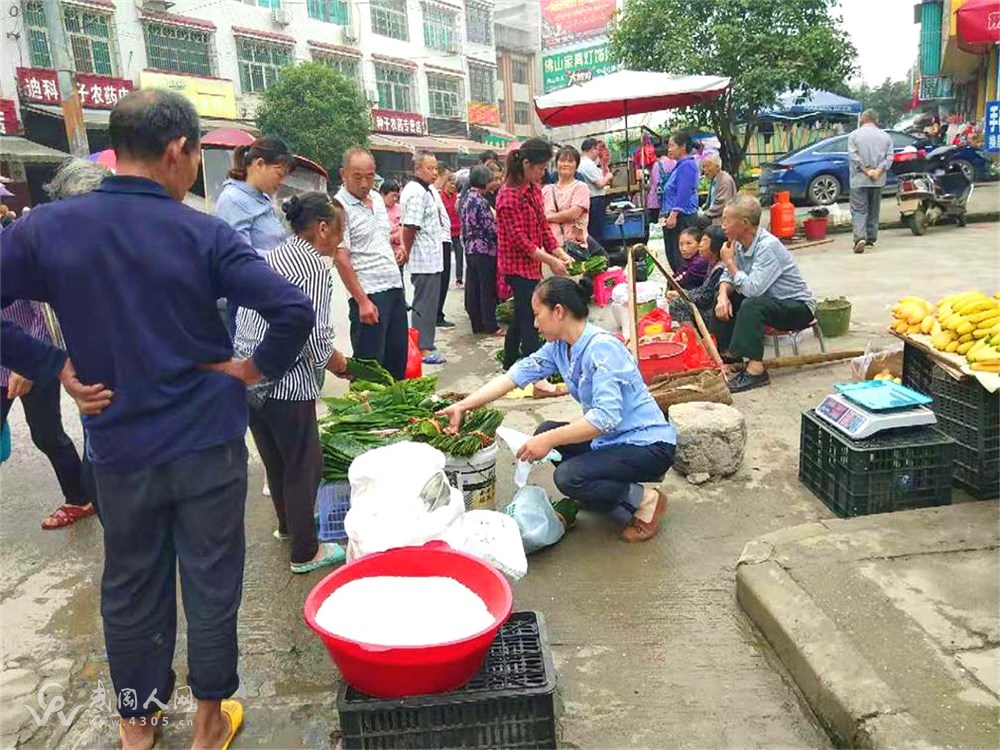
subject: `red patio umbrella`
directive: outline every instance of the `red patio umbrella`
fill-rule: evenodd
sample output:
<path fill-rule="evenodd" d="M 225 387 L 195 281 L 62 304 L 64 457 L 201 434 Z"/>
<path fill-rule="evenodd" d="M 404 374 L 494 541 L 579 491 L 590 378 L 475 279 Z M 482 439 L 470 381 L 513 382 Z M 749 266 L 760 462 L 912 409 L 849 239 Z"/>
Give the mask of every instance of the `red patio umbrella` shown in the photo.
<path fill-rule="evenodd" d="M 964 49 L 981 52 L 989 45 L 1000 43 L 1000 0 L 968 0 L 956 13 L 956 20 L 957 32 L 960 44 Z"/>
<path fill-rule="evenodd" d="M 244 145 L 251 145 L 255 139 L 254 135 L 242 129 L 233 127 L 222 127 L 210 131 L 203 136 L 201 140 L 202 146 L 214 147 L 233 148 Z"/>

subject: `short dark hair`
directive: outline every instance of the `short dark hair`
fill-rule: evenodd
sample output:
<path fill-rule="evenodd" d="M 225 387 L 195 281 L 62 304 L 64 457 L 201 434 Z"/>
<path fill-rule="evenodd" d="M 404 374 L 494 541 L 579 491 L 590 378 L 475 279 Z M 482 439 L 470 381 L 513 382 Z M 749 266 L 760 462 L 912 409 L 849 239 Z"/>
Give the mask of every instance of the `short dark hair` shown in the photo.
<path fill-rule="evenodd" d="M 581 152 L 587 152 L 597 147 L 598 143 L 597 139 L 593 138 L 586 138 L 581 145 Z"/>
<path fill-rule="evenodd" d="M 426 159 L 431 158 L 436 158 L 435 154 L 426 150 L 419 150 L 414 153 L 413 160 L 413 165 L 414 169 L 419 168 Z"/>
<path fill-rule="evenodd" d="M 469 186 L 483 190 L 494 180 L 494 172 L 485 164 L 480 164 L 471 169 L 469 175 Z"/>
<path fill-rule="evenodd" d="M 380 195 L 385 196 L 393 192 L 400 192 L 401 188 L 398 182 L 394 180 L 385 180 L 379 188 Z"/>
<path fill-rule="evenodd" d="M 556 162 L 557 162 L 565 158 L 570 158 L 579 166 L 581 159 L 580 153 L 574 146 L 563 146 L 556 152 Z"/>
<path fill-rule="evenodd" d="M 668 155 L 668 148 L 666 143 L 662 143 L 655 147 L 655 157 L 660 158 Z"/>
<path fill-rule="evenodd" d="M 678 147 L 684 148 L 686 152 L 690 153 L 693 149 L 693 143 L 690 133 L 684 130 L 677 130 L 672 133 L 670 137 Z"/>
<path fill-rule="evenodd" d="M 706 229 L 705 234 L 709 239 L 711 251 L 715 254 L 720 254 L 721 250 L 727 239 L 726 235 L 721 226 L 715 225 L 711 225 Z"/>
<path fill-rule="evenodd" d="M 345 221 L 344 206 L 336 199 L 323 192 L 313 191 L 291 196 L 282 205 L 282 209 L 294 232 L 299 233 L 318 221 L 327 221 L 342 229 Z"/>
<path fill-rule="evenodd" d="M 251 145 L 243 145 L 236 148 L 233 154 L 233 165 L 227 175 L 234 180 L 246 181 L 250 164 L 260 157 L 266 165 L 284 165 L 289 171 L 293 171 L 296 165 L 294 154 L 288 145 L 282 138 L 271 135 L 267 135 L 257 138 Z"/>
<path fill-rule="evenodd" d="M 499 158 L 495 150 L 484 150 L 479 156 L 478 163 L 484 165 L 490 162 L 495 162 L 499 164 Z"/>
<path fill-rule="evenodd" d="M 200 145 L 200 121 L 194 106 L 187 98 L 175 92 L 159 89 L 144 89 L 131 92 L 119 100 L 111 113 L 109 121 L 109 133 L 112 146 L 117 156 L 123 155 L 147 161 L 155 161 L 161 157 L 170 143 L 179 138 L 186 138 L 185 151 L 189 153 Z"/>
<path fill-rule="evenodd" d="M 700 242 L 703 235 L 702 230 L 696 226 L 690 226 L 683 229 L 680 234 L 690 236 L 696 242 Z"/>

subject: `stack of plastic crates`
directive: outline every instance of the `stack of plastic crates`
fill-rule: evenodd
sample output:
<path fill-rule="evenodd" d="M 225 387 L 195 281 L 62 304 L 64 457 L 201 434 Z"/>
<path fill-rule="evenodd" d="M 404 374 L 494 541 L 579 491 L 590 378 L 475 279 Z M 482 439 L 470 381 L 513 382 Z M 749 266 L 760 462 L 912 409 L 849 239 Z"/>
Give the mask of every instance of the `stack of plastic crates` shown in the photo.
<path fill-rule="evenodd" d="M 404 748 L 462 748 L 472 750 L 534 748 L 555 748 L 557 744 L 554 699 L 556 678 L 543 621 L 536 612 L 514 612 L 499 632 L 479 672 L 463 687 L 448 693 L 416 696 L 390 700 L 371 698 L 348 686 L 341 688 L 337 703 L 344 750 Z"/>
<path fill-rule="evenodd" d="M 933 408 L 937 416 L 939 429 L 956 441 L 953 476 L 954 483 L 978 499 L 992 499 L 1000 496 L 1000 394 L 991 394 L 974 379 L 968 378 L 957 381 L 936 367 L 932 377 Z"/>
<path fill-rule="evenodd" d="M 322 481 L 317 492 L 316 514 L 319 542 L 341 542 L 347 540 L 348 536 L 344 527 L 344 519 L 350 507 L 351 488 L 349 481 L 328 482 Z"/>
<path fill-rule="evenodd" d="M 932 376 L 935 366 L 927 354 L 912 344 L 904 343 L 903 364 L 901 380 L 903 385 L 931 397 L 931 384 Z"/>
<path fill-rule="evenodd" d="M 810 410 L 802 413 L 799 474 L 799 480 L 840 517 L 849 517 L 949 504 L 951 500 L 951 480 L 954 446 L 952 439 L 932 427 L 920 427 L 878 433 L 864 440 L 852 440 Z"/>

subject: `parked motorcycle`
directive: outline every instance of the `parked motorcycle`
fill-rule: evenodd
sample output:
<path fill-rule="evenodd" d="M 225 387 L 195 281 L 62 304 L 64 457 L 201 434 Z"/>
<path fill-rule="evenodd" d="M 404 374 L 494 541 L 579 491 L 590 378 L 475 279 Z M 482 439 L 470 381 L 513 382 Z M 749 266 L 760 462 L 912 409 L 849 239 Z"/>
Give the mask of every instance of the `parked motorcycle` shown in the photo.
<path fill-rule="evenodd" d="M 975 187 L 958 163 L 949 160 L 955 150 L 955 146 L 944 146 L 926 153 L 913 147 L 895 155 L 891 169 L 899 178 L 897 201 L 903 223 L 908 225 L 914 235 L 924 235 L 928 227 L 951 221 L 960 226 L 965 226 L 967 205 Z"/>

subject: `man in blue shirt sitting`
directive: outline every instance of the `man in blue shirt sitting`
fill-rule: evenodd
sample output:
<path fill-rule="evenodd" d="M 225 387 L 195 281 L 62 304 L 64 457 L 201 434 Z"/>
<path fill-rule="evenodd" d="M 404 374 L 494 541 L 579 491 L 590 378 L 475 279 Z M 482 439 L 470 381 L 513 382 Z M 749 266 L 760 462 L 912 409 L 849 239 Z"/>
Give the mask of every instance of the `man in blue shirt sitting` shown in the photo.
<path fill-rule="evenodd" d="M 171 668 L 176 636 L 176 583 L 178 566 L 188 627 L 188 682 L 198 703 L 193 745 L 220 748 L 242 723 L 242 706 L 228 699 L 238 687 L 237 616 L 241 598 L 245 551 L 244 512 L 247 484 L 247 386 L 265 378 L 280 379 L 298 357 L 314 325 L 312 305 L 298 288 L 275 274 L 240 235 L 219 219 L 184 206 L 181 201 L 196 179 L 200 158 L 200 123 L 190 101 L 172 92 L 142 89 L 123 98 L 110 115 L 109 132 L 117 157 L 117 173 L 88 194 L 40 207 L 0 236 L 2 305 L 21 299 L 49 302 L 61 325 L 67 347 L 65 354 L 26 336 L 16 325 L 2 325 L 3 364 L 34 378 L 58 376 L 81 406 L 97 488 L 97 507 L 104 529 L 105 564 L 101 587 L 101 606 L 110 671 L 122 717 L 122 741 L 126 750 L 153 746 L 153 722 L 141 720 L 169 701 L 176 678 Z M 237 360 L 215 303 L 222 296 L 261 313 L 269 330 L 251 359 Z"/>

